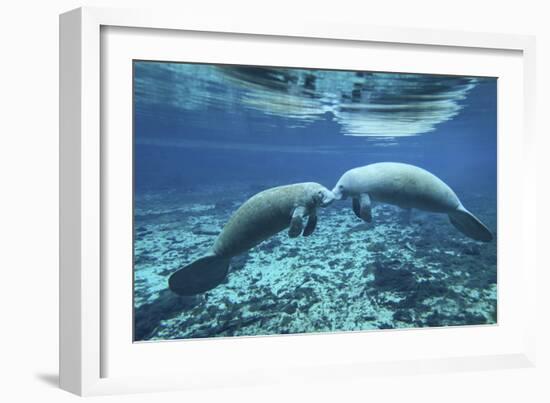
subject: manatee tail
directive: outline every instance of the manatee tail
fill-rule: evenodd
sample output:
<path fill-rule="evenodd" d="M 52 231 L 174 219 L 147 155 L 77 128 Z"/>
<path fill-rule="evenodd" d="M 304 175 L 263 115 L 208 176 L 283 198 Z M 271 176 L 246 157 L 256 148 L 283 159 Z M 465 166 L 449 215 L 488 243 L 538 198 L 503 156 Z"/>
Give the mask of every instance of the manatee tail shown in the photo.
<path fill-rule="evenodd" d="M 489 229 L 477 218 L 473 214 L 466 210 L 463 206 L 459 206 L 457 210 L 448 214 L 450 221 L 460 232 L 473 239 L 479 241 L 488 242 L 492 240 L 493 236 Z"/>
<path fill-rule="evenodd" d="M 169 288 L 176 294 L 184 296 L 190 296 L 203 293 L 221 284 L 227 275 L 230 261 L 230 258 L 222 258 L 215 255 L 209 255 L 198 259 L 190 264 L 180 269 L 171 275 L 169 279 Z"/>

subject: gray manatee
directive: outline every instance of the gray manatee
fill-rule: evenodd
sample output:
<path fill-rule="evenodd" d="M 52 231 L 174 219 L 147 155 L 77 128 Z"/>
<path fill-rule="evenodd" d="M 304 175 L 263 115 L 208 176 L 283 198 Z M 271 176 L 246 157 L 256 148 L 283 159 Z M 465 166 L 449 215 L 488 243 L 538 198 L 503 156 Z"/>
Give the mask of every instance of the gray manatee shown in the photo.
<path fill-rule="evenodd" d="M 318 183 L 309 182 L 288 185 L 267 189 L 255 195 L 242 204 L 231 217 L 218 236 L 209 252 L 203 257 L 180 269 L 171 275 L 169 279 L 169 288 L 177 294 L 188 296 L 208 291 L 221 283 L 227 275 L 231 258 L 252 248 L 270 237 L 287 228 L 289 237 L 308 236 L 312 234 L 316 226 L 317 221 L 316 208 L 328 206 L 334 199 L 332 192 Z M 308 219 L 304 227 L 304 218 Z"/>
<path fill-rule="evenodd" d="M 389 162 L 382 162 L 352 169 L 346 172 L 339 180 L 333 190 L 334 195 L 337 200 L 344 199 L 349 196 L 353 202 L 353 210 L 358 217 L 368 222 L 372 222 L 371 201 L 377 201 L 398 206 L 405 209 L 415 208 L 425 211 L 448 214 L 451 223 L 462 233 L 475 240 L 487 242 L 493 240 L 493 235 L 485 225 L 464 207 L 452 189 L 440 179 L 426 170 L 409 164 Z"/>

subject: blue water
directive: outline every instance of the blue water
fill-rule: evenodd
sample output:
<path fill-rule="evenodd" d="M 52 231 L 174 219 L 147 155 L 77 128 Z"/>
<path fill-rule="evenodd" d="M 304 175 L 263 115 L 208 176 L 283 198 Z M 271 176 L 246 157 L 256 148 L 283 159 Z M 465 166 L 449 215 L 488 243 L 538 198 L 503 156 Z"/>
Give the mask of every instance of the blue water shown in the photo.
<path fill-rule="evenodd" d="M 491 78 L 211 65 L 144 62 L 134 63 L 134 274 L 135 340 L 161 340 L 187 338 L 488 324 L 496 324 L 496 216 L 497 152 L 496 107 L 497 79 Z M 463 204 L 493 232 L 495 239 L 487 244 L 469 239 L 456 230 L 444 215 L 414 211 L 410 222 L 405 222 L 398 208 L 381 204 L 373 208 L 373 224 L 364 223 L 353 214 L 349 200 L 336 202 L 318 211 L 319 223 L 312 237 L 289 239 L 285 230 L 233 260 L 228 279 L 211 291 L 192 297 L 179 297 L 166 288 L 169 275 L 205 254 L 233 212 L 253 194 L 271 187 L 312 180 L 332 189 L 342 174 L 352 168 L 382 161 L 404 162 L 425 168 L 451 186 Z"/>

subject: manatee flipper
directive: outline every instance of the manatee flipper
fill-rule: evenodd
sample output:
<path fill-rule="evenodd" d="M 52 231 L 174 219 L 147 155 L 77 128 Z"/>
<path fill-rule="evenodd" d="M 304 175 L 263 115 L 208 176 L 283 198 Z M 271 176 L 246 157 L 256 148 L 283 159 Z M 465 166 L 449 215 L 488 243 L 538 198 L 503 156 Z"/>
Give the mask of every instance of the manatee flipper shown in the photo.
<path fill-rule="evenodd" d="M 352 207 L 353 211 L 358 218 L 361 218 L 360 211 L 360 201 L 358 197 L 353 197 L 352 200 Z"/>
<path fill-rule="evenodd" d="M 316 227 L 317 223 L 317 216 L 315 212 L 313 212 L 308 216 L 308 220 L 302 234 L 305 237 L 311 235 L 314 231 Z"/>
<path fill-rule="evenodd" d="M 360 195 L 360 200 L 359 198 L 360 206 L 359 217 L 365 221 L 370 223 L 372 220 L 371 204 L 371 200 L 368 194 L 364 193 Z"/>
<path fill-rule="evenodd" d="M 176 294 L 184 296 L 190 296 L 205 292 L 221 284 L 227 275 L 230 261 L 230 258 L 222 258 L 215 255 L 208 255 L 197 260 L 173 273 L 169 279 L 169 288 Z"/>
<path fill-rule="evenodd" d="M 460 232 L 473 239 L 479 241 L 488 242 L 492 240 L 493 236 L 489 229 L 477 218 L 462 206 L 460 206 L 454 211 L 449 214 L 450 221 Z"/>
<path fill-rule="evenodd" d="M 302 233 L 303 227 L 303 217 L 305 214 L 305 209 L 302 205 L 294 209 L 290 223 L 288 234 L 290 238 L 294 238 L 298 236 Z"/>

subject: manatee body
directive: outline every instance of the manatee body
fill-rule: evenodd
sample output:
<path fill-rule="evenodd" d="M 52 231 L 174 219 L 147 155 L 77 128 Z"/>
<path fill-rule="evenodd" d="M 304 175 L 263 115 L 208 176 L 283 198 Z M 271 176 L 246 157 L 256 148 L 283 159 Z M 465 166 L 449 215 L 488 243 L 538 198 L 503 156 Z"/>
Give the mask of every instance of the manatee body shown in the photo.
<path fill-rule="evenodd" d="M 333 190 L 336 199 L 352 198 L 353 210 L 358 217 L 368 222 L 372 221 L 371 202 L 375 201 L 395 205 L 405 209 L 415 208 L 425 211 L 448 214 L 450 221 L 460 232 L 475 240 L 487 242 L 492 240 L 493 236 L 487 227 L 464 207 L 452 189 L 440 179 L 424 169 L 408 164 L 389 162 L 382 162 L 352 169 L 346 172 L 337 183 Z"/>
<path fill-rule="evenodd" d="M 207 291 L 219 285 L 227 275 L 231 258 L 252 248 L 272 236 L 287 228 L 289 237 L 308 236 L 314 231 L 317 221 L 316 211 L 318 207 L 325 207 L 333 201 L 334 197 L 330 191 L 318 183 L 309 182 L 288 185 L 268 189 L 255 195 L 245 202 L 231 217 L 215 241 L 209 253 L 172 274 L 169 279 L 169 288 L 174 292 L 180 295 L 193 295 Z"/>

